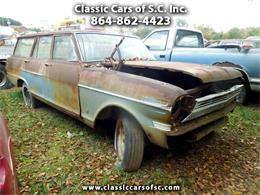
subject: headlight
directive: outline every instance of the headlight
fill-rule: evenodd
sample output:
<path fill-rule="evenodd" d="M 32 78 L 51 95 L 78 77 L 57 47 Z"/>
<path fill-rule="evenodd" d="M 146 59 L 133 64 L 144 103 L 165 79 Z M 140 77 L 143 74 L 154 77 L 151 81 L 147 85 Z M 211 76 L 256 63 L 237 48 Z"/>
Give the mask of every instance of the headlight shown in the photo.
<path fill-rule="evenodd" d="M 196 103 L 196 101 L 194 97 L 189 95 L 184 95 L 186 96 L 182 96 L 177 99 L 175 104 L 172 109 L 171 120 L 172 123 L 178 123 L 188 116 L 192 111 Z"/>

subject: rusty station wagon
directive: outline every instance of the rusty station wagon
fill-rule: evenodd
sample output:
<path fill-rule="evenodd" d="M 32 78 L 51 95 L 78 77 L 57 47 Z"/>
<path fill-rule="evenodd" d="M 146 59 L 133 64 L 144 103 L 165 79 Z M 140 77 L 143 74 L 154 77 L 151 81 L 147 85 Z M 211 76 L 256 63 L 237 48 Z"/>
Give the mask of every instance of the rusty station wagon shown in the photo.
<path fill-rule="evenodd" d="M 197 140 L 215 129 L 225 121 L 227 114 L 235 108 L 237 96 L 240 92 L 242 80 L 241 74 L 234 69 L 182 63 L 155 61 L 143 43 L 138 38 L 98 32 L 53 32 L 19 37 L 13 55 L 7 61 L 7 69 L 8 79 L 15 85 L 21 88 L 26 106 L 34 108 L 39 100 L 44 102 L 78 119 L 93 128 L 106 121 L 113 123 L 115 132 L 114 143 L 117 156 L 117 164 L 125 170 L 130 171 L 138 169 L 142 163 L 145 141 L 147 140 L 164 148 L 169 148 L 170 138 L 185 134 L 191 134 Z"/>

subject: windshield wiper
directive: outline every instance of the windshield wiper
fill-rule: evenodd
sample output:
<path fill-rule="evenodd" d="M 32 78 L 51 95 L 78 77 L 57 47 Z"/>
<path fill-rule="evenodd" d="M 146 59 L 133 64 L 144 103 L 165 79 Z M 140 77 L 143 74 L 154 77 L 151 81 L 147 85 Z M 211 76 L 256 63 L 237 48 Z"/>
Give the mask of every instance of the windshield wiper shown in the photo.
<path fill-rule="evenodd" d="M 119 47 L 122 43 L 124 41 L 125 37 L 122 37 L 118 44 L 115 45 L 114 49 L 111 54 L 109 58 L 114 60 L 115 62 L 114 56 Z"/>
<path fill-rule="evenodd" d="M 116 70 L 118 69 L 121 62 L 122 62 L 121 57 L 119 52 L 119 61 L 118 63 L 114 63 L 117 61 L 114 59 L 114 56 L 116 52 L 119 48 L 119 47 L 122 43 L 124 41 L 125 37 L 122 37 L 120 40 L 115 46 L 110 56 L 105 58 L 105 62 L 104 60 L 103 65 L 112 67 L 115 71 Z"/>

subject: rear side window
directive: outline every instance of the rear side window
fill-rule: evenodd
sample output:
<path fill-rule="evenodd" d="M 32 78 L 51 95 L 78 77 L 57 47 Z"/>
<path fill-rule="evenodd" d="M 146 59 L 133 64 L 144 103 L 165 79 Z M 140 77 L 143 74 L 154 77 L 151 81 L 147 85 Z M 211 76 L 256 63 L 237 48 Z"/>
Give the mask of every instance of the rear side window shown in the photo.
<path fill-rule="evenodd" d="M 201 33 L 185 30 L 178 30 L 176 35 L 175 42 L 175 46 L 178 47 L 187 47 L 196 48 L 200 48 L 204 47 L 203 43 L 203 39 Z"/>
<path fill-rule="evenodd" d="M 15 53 L 14 53 L 16 56 L 29 57 L 31 52 L 32 47 L 34 42 L 34 38 L 25 38 L 23 39 L 19 39 L 15 50 Z"/>
<path fill-rule="evenodd" d="M 52 36 L 47 36 L 45 37 L 39 37 L 39 38 L 36 45 L 33 53 L 33 57 L 36 58 L 45 59 L 49 59 L 50 57 L 51 46 L 52 40 Z"/>
<path fill-rule="evenodd" d="M 67 35 L 65 36 L 59 36 L 54 38 L 53 58 L 54 59 L 58 60 L 71 61 L 78 61 L 78 58 L 75 49 L 72 39 L 72 37 L 71 35 Z"/>

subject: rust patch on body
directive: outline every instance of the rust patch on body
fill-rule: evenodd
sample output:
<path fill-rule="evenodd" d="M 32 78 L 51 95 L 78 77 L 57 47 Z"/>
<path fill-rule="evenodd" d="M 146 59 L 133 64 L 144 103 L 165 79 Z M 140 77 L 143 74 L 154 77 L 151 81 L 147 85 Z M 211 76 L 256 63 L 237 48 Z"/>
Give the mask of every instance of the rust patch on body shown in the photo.
<path fill-rule="evenodd" d="M 193 64 L 189 63 L 177 62 L 171 62 L 149 61 L 125 61 L 124 65 L 139 68 L 145 68 L 158 69 L 160 70 L 165 69 L 174 72 L 181 72 L 199 78 L 203 83 L 207 83 L 212 82 L 242 77 L 241 73 L 238 71 L 234 71 L 233 69 L 221 67 L 217 67 L 206 65 Z"/>
<path fill-rule="evenodd" d="M 164 105 L 167 106 L 172 106 L 177 98 L 182 95 L 187 94 L 184 90 L 176 86 L 172 86 L 172 85 L 151 79 L 139 76 L 99 68 L 88 68 L 80 74 L 80 84 L 95 88 L 120 95 L 136 99 Z"/>

